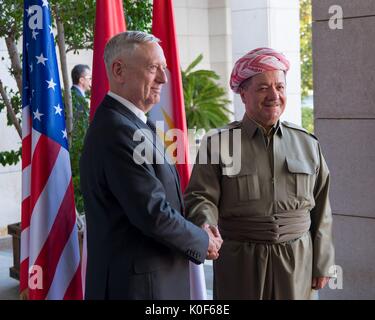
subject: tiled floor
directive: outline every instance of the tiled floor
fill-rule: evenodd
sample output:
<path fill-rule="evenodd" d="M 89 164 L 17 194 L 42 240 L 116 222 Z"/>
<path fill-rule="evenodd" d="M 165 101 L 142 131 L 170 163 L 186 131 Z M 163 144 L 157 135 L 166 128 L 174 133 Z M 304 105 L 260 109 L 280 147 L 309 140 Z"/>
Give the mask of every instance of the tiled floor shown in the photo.
<path fill-rule="evenodd" d="M 1 243 L 0 244 L 0 300 L 11 300 L 18 299 L 18 281 L 15 280 L 9 277 L 9 269 L 13 264 L 13 257 L 11 245 L 10 241 L 6 240 L 5 241 L 0 239 Z M 207 292 L 207 298 L 212 300 L 212 266 L 211 262 L 207 262 L 204 266 L 205 272 Z"/>

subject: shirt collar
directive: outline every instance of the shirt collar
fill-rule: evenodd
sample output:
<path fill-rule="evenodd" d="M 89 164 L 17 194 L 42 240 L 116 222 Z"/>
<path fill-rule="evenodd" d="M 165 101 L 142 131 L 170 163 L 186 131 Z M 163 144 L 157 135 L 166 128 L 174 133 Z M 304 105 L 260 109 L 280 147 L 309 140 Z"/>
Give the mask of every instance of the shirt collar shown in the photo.
<path fill-rule="evenodd" d="M 126 107 L 138 117 L 141 121 L 145 123 L 147 122 L 147 118 L 144 112 L 128 100 L 110 91 L 107 94 L 113 98 L 115 99 Z"/>
<path fill-rule="evenodd" d="M 262 134 L 267 135 L 266 130 L 266 129 L 254 120 L 252 119 L 245 113 L 242 121 L 244 129 L 248 133 L 251 138 L 253 137 L 257 130 L 259 130 Z M 282 127 L 280 124 L 280 120 L 277 121 L 277 122 L 272 128 L 270 135 L 274 135 L 276 133 L 282 136 Z"/>

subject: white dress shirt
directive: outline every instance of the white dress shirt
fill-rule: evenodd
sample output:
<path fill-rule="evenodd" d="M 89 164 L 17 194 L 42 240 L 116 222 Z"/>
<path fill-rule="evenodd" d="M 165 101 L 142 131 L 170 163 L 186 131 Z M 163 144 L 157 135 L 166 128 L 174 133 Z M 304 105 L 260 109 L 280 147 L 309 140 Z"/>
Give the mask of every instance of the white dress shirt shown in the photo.
<path fill-rule="evenodd" d="M 110 91 L 107 94 L 119 102 L 126 107 L 132 112 L 142 121 L 145 123 L 147 122 L 147 118 L 145 114 L 142 110 L 138 108 L 132 103 L 126 99 Z"/>

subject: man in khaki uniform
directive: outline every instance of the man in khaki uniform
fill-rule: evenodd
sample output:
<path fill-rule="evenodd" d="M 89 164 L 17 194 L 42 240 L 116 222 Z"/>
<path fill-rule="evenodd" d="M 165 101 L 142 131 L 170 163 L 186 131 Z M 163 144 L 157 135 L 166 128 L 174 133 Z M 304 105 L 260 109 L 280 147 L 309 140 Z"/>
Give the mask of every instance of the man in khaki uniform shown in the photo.
<path fill-rule="evenodd" d="M 331 232 L 332 218 L 329 200 L 329 172 L 316 137 L 297 125 L 278 120 L 286 107 L 286 74 L 290 64 L 282 54 L 268 48 L 261 48 L 252 51 L 237 61 L 233 70 L 230 83 L 233 91 L 240 94 L 246 110 L 243 120 L 235 122 L 207 136 L 198 153 L 207 152 L 207 164 L 198 163 L 198 155 L 185 196 L 186 209 L 189 219 L 199 225 L 205 224 L 218 225 L 223 239 L 219 260 L 214 261 L 214 299 L 310 299 L 315 297 L 315 291 L 324 287 L 332 274 L 334 262 L 334 251 Z M 227 154 L 229 150 L 240 157 L 240 167 L 237 171 L 225 168 Z M 239 130 L 241 140 L 235 137 L 235 130 Z M 213 154 L 219 158 L 218 162 L 212 161 Z"/>

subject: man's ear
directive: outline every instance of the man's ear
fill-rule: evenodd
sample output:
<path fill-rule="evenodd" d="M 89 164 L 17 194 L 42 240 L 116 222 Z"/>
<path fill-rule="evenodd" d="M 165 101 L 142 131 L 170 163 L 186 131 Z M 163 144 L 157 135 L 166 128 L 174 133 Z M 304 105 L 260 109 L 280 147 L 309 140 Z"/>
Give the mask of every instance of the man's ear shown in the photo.
<path fill-rule="evenodd" d="M 122 83 L 124 80 L 124 72 L 125 66 L 122 62 L 117 60 L 112 63 L 111 69 L 112 77 L 118 82 Z"/>
<path fill-rule="evenodd" d="M 83 86 L 84 78 L 82 75 L 79 79 L 78 84 L 81 86 Z"/>
<path fill-rule="evenodd" d="M 240 87 L 239 90 L 240 88 L 240 92 L 239 92 L 241 99 L 244 104 L 246 104 L 245 90 L 244 89 Z"/>

